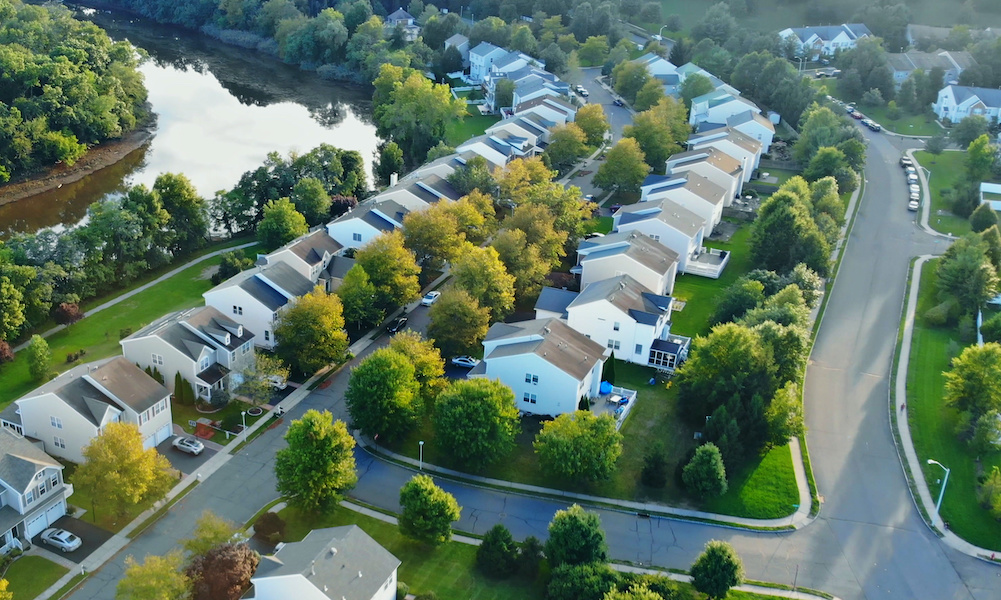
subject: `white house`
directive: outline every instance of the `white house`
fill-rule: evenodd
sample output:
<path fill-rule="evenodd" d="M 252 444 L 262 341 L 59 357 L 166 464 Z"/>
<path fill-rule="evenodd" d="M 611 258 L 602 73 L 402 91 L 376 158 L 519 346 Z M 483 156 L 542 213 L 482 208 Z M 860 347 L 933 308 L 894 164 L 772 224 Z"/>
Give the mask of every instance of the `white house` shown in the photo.
<path fill-rule="evenodd" d="M 666 161 L 666 173 L 671 177 L 687 171 L 692 171 L 707 178 L 718 186 L 724 187 L 727 191 L 727 199 L 725 206 L 732 205 L 732 199 L 741 194 L 744 181 L 743 176 L 743 170 L 740 161 L 725 153 L 710 147 L 702 150 L 687 151 L 673 155 Z"/>
<path fill-rule="evenodd" d="M 203 306 L 169 314 L 120 341 L 123 356 L 131 363 L 160 372 L 168 391 L 174 393 L 176 375 L 180 373 L 183 380 L 192 386 L 198 398 L 210 401 L 214 392 L 232 391 L 241 381 L 240 373 L 253 366 L 255 337 L 253 332 L 212 306 Z"/>
<path fill-rule="evenodd" d="M 40 448 L 12 430 L 5 427 L 0 429 L 0 552 L 6 553 L 14 549 L 24 549 L 27 541 L 55 523 L 60 518 L 66 514 L 67 498 L 73 494 L 73 486 L 63 481 L 63 465 L 47 454 Z"/>
<path fill-rule="evenodd" d="M 447 39 L 444 43 L 444 49 L 451 47 L 455 47 L 460 54 L 462 58 L 464 68 L 468 68 L 470 64 L 470 54 L 469 39 L 464 35 L 457 33 Z"/>
<path fill-rule="evenodd" d="M 981 182 L 979 187 L 980 193 L 980 203 L 988 203 L 994 211 L 1001 211 L 1001 184 L 984 182 Z"/>
<path fill-rule="evenodd" d="M 650 175 L 644 181 L 641 187 L 640 203 L 654 200 L 668 199 L 701 217 L 706 223 L 707 234 L 711 232 L 722 219 L 722 210 L 728 200 L 728 189 L 718 185 L 694 171 L 689 170 L 671 176 Z"/>
<path fill-rule="evenodd" d="M 500 71 L 495 64 L 483 84 L 486 92 L 486 104 L 491 111 L 499 111 L 503 109 L 508 109 L 522 102 L 528 101 L 541 96 L 552 96 L 556 97 L 569 96 L 569 85 L 561 81 L 554 75 L 544 70 L 531 66 L 525 66 L 519 69 L 511 71 Z M 511 81 L 514 85 L 511 106 L 499 106 L 497 102 L 497 86 L 502 81 Z"/>
<path fill-rule="evenodd" d="M 941 68 L 943 72 L 943 83 L 948 84 L 958 83 L 959 76 L 965 69 L 978 65 L 970 53 L 965 51 L 947 51 L 925 52 L 917 50 L 909 50 L 902 53 L 891 53 L 886 56 L 893 73 L 894 83 L 898 88 L 915 70 L 921 70 L 927 73 L 935 68 Z"/>
<path fill-rule="evenodd" d="M 470 71 L 470 80 L 476 83 L 482 82 L 488 75 L 491 67 L 496 60 L 507 55 L 508 51 L 504 49 L 487 42 L 481 42 L 469 51 Z"/>
<path fill-rule="evenodd" d="M 564 99 L 551 96 L 542 95 L 530 100 L 515 104 L 513 114 L 519 116 L 534 114 L 552 123 L 560 125 L 575 121 L 576 108 Z"/>
<path fill-rule="evenodd" d="M 815 60 L 823 56 L 833 56 L 836 52 L 847 50 L 855 47 L 858 40 L 873 36 L 871 32 L 863 23 L 850 24 L 788 28 L 779 32 L 779 36 L 784 40 L 791 37 L 799 44 L 798 53 Z"/>
<path fill-rule="evenodd" d="M 525 138 L 535 147 L 537 152 L 541 152 L 549 140 L 550 132 L 544 121 L 536 115 L 521 115 L 501 120 L 485 130 L 485 134 L 493 136 L 503 133 L 510 134 L 511 136 Z"/>
<path fill-rule="evenodd" d="M 754 170 L 758 167 L 763 148 L 762 143 L 730 127 L 725 127 L 705 132 L 693 134 L 687 141 L 689 150 L 701 150 L 709 148 L 714 148 L 732 157 L 740 162 L 745 183 L 750 181 Z"/>
<path fill-rule="evenodd" d="M 932 109 L 940 119 L 949 119 L 953 122 L 957 122 L 968 116 L 975 115 L 984 116 L 989 121 L 998 119 L 1001 108 L 1001 90 L 990 88 L 982 88 L 953 85 L 949 85 L 939 91 L 937 101 L 932 105 Z"/>
<path fill-rule="evenodd" d="M 659 242 L 638 231 L 608 233 L 603 237 L 581 240 L 577 250 L 577 265 L 571 269 L 571 273 L 580 275 L 580 288 L 585 288 L 595 282 L 625 274 L 630 276 L 644 286 L 655 293 L 667 295 L 672 292 L 677 274 L 680 255 Z"/>
<path fill-rule="evenodd" d="M 206 304 L 216 309 L 255 334 L 253 338 L 255 345 L 270 349 L 275 347 L 274 326 L 279 313 L 294 299 L 309 293 L 315 287 L 313 282 L 305 278 L 284 262 L 277 261 L 272 264 L 248 270 L 238 274 L 203 294 Z"/>
<path fill-rule="evenodd" d="M 768 153 L 775 134 L 775 125 L 766 117 L 758 111 L 749 110 L 731 116 L 726 119 L 725 123 L 721 124 L 741 133 L 759 142 L 762 148 L 762 153 Z"/>
<path fill-rule="evenodd" d="M 401 7 L 386 17 L 384 28 L 387 30 L 387 36 L 392 34 L 392 30 L 400 26 L 404 30 L 405 36 L 407 41 L 412 42 L 416 40 L 420 32 L 420 28 L 417 24 L 415 18 L 402 8 Z"/>
<path fill-rule="evenodd" d="M 258 265 L 272 264 L 277 261 L 284 262 L 296 270 L 299 274 L 315 283 L 329 264 L 334 255 L 342 249 L 342 245 L 328 235 L 326 229 L 320 228 L 316 230 L 298 238 L 264 256 L 258 258 Z"/>
<path fill-rule="evenodd" d="M 506 165 L 510 160 L 534 156 L 537 151 L 535 145 L 527 137 L 523 137 L 507 131 L 497 131 L 496 133 L 477 136 L 464 142 L 456 148 L 457 152 L 472 152 L 484 157 L 487 161 L 493 164 Z"/>
<path fill-rule="evenodd" d="M 571 328 L 556 317 L 511 323 L 495 323 L 489 330 L 483 342 L 485 359 L 470 372 L 470 377 L 484 377 L 498 380 L 512 389 L 518 409 L 534 414 L 555 416 L 577 410 L 580 399 L 598 396 L 604 362 L 605 348 Z"/>
<path fill-rule="evenodd" d="M 648 365 L 665 366 L 669 363 L 671 369 L 685 360 L 690 340 L 686 338 L 669 361 L 664 361 L 656 342 L 661 341 L 666 342 L 672 338 L 670 331 L 670 319 L 673 300 L 668 296 L 655 294 L 627 274 L 589 284 L 567 307 L 567 325 L 609 349 L 619 359 L 642 365 Z"/>
<path fill-rule="evenodd" d="M 360 248 L 383 233 L 393 231 L 402 226 L 403 219 L 413 208 L 401 204 L 393 199 L 382 199 L 381 195 L 364 202 L 353 209 L 341 215 L 326 225 L 328 236 L 346 248 Z M 420 208 L 427 207 L 426 203 Z"/>
<path fill-rule="evenodd" d="M 685 272 L 689 262 L 701 250 L 707 225 L 702 217 L 668 199 L 661 199 L 624 206 L 613 217 L 614 231 L 619 232 L 637 231 L 646 235 L 678 254 L 679 258 L 678 271 Z"/>
<path fill-rule="evenodd" d="M 524 70 L 524 69 L 536 66 L 544 68 L 545 63 L 528 55 L 518 51 L 506 51 L 505 55 L 495 58 L 489 66 L 487 79 L 498 77 L 504 77 L 508 74 Z"/>
<path fill-rule="evenodd" d="M 251 580 L 251 588 L 244 597 L 248 600 L 349 600 L 397 600 L 398 567 L 402 562 L 398 559 L 356 525 L 343 526 L 313 530 L 300 542 L 279 544 L 273 555 L 263 556 Z"/>
<path fill-rule="evenodd" d="M 710 82 L 715 90 L 724 92 L 734 96 L 740 96 L 741 92 L 723 81 L 711 73 L 693 63 L 689 62 L 681 66 L 677 67 L 678 85 L 682 83 L 689 77 L 696 74 L 706 77 Z"/>
<path fill-rule="evenodd" d="M 0 414 L 0 425 L 23 435 L 41 441 L 47 453 L 78 463 L 84 462 L 83 450 L 109 423 L 118 422 L 130 423 L 138 426 L 145 448 L 153 447 L 171 436 L 172 422 L 169 390 L 123 356 L 76 366 L 18 399 Z"/>
<path fill-rule="evenodd" d="M 723 123 L 731 116 L 750 111 L 757 113 L 761 112 L 756 104 L 745 98 L 728 93 L 722 89 L 718 89 L 693 99 L 690 110 L 689 123 L 694 126 L 702 122 Z"/>
<path fill-rule="evenodd" d="M 672 75 L 677 74 L 678 67 L 666 59 L 656 54 L 651 52 L 637 58 L 632 61 L 633 63 L 642 64 L 650 75 L 655 77 L 659 75 Z"/>

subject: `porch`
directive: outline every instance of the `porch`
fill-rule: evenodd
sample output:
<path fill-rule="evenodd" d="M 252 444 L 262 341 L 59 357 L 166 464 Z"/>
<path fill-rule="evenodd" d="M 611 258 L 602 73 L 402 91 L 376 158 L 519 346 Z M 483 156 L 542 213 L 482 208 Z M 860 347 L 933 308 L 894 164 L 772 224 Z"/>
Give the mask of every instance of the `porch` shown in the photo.
<path fill-rule="evenodd" d="M 691 338 L 668 333 L 665 338 L 656 340 L 652 343 L 647 365 L 663 372 L 672 373 L 687 359 L 691 343 Z"/>
<path fill-rule="evenodd" d="M 688 274 L 697 275 L 714 279 L 719 278 L 730 259 L 730 252 L 726 250 L 722 250 L 711 248 L 701 247 L 697 252 L 693 253 L 689 260 L 684 272 Z"/>

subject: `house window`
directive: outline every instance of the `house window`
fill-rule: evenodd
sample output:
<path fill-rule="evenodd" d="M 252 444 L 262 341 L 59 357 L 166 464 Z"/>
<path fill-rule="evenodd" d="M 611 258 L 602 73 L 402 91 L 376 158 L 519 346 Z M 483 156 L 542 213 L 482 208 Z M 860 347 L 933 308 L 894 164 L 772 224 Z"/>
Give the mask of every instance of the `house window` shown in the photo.
<path fill-rule="evenodd" d="M 236 359 L 236 351 L 234 351 L 230 353 L 230 360 L 233 361 Z"/>
<path fill-rule="evenodd" d="M 267 330 L 265 330 L 264 333 L 264 340 L 266 341 L 270 341 L 270 332 Z"/>
<path fill-rule="evenodd" d="M 243 344 L 241 348 L 241 354 L 245 354 L 250 351 L 252 343 L 248 341 Z"/>
<path fill-rule="evenodd" d="M 209 367 L 210 361 L 209 357 L 204 357 L 199 363 L 199 371 L 203 371 L 207 369 Z"/>
<path fill-rule="evenodd" d="M 239 306 L 233 305 L 232 310 L 233 308 L 233 314 L 238 315 L 243 315 L 243 307 Z"/>
<path fill-rule="evenodd" d="M 530 394 L 526 392 L 523 397 L 523 402 L 534 404 L 538 403 L 537 402 L 537 395 L 535 394 Z"/>
<path fill-rule="evenodd" d="M 655 241 L 659 241 L 660 240 L 660 236 L 658 235 L 649 234 L 648 237 Z"/>
<path fill-rule="evenodd" d="M 45 483 L 44 482 L 38 486 L 38 497 L 40 498 L 46 494 L 47 490 Z"/>
<path fill-rule="evenodd" d="M 611 349 L 616 350 L 620 349 L 621 345 L 620 341 L 616 340 L 609 339 L 607 343 L 607 348 Z"/>
<path fill-rule="evenodd" d="M 34 502 L 35 498 L 34 490 L 28 490 L 26 494 L 25 495 L 25 505 L 30 504 Z"/>
<path fill-rule="evenodd" d="M 614 322 L 613 325 L 613 330 L 615 331 L 619 331 L 620 329 L 620 323 L 618 322 Z"/>
<path fill-rule="evenodd" d="M 643 348 L 642 344 L 636 344 L 635 347 L 635 354 L 642 354 Z"/>
<path fill-rule="evenodd" d="M 525 380 L 526 383 L 530 383 L 534 385 L 538 385 L 539 379 L 537 375 L 529 374 L 531 373 L 526 373 Z"/>
<path fill-rule="evenodd" d="M 152 356 L 152 364 L 161 366 L 165 363 L 164 362 L 163 356 L 155 353 L 153 353 Z"/>
<path fill-rule="evenodd" d="M 353 233 L 352 236 L 352 240 L 356 242 L 360 242 L 362 241 L 362 237 L 360 233 Z"/>
<path fill-rule="evenodd" d="M 50 487 L 54 488 L 58 486 L 59 484 L 59 478 L 57 474 L 52 475 L 52 476 L 50 480 Z"/>
<path fill-rule="evenodd" d="M 65 441 L 63 438 L 57 436 L 53 438 L 53 442 L 54 446 L 59 448 L 64 449 L 66 448 Z"/>
<path fill-rule="evenodd" d="M 59 429 L 63 429 L 63 424 L 61 418 L 54 416 L 50 416 L 50 423 L 53 428 Z"/>

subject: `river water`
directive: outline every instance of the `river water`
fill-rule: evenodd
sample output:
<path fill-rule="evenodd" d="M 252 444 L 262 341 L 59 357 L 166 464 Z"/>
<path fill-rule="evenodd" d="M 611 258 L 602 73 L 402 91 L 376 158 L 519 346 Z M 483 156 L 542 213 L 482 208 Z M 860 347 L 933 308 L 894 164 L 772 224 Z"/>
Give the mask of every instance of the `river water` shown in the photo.
<path fill-rule="evenodd" d="M 92 13 L 89 17 L 116 39 L 126 39 L 147 52 L 150 58 L 141 66 L 153 110 L 157 115 L 157 127 L 152 141 L 114 165 L 74 183 L 0 207 L 0 235 L 71 226 L 84 220 L 90 203 L 118 195 L 127 184 L 152 184 L 160 172 L 184 173 L 204 197 L 211 198 L 216 191 L 231 188 L 243 173 L 260 165 L 269 152 L 305 152 L 322 143 L 360 152 L 365 160 L 371 182 L 372 158 L 379 142 L 371 116 L 371 88 L 322 80 L 311 72 L 305 72 L 249 50 L 233 47 L 191 32 L 158 25 L 128 16 Z"/>

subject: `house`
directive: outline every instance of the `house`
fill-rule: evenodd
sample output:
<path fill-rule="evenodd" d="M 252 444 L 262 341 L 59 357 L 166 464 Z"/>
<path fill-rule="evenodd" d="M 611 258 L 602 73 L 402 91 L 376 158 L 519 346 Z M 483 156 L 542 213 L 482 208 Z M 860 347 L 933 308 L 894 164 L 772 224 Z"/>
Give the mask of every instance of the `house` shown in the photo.
<path fill-rule="evenodd" d="M 500 121 L 485 130 L 486 135 L 495 135 L 504 132 L 516 137 L 522 137 L 526 139 L 541 152 L 547 144 L 550 136 L 550 128 L 557 124 L 548 122 L 537 115 L 529 114 L 510 117 Z"/>
<path fill-rule="evenodd" d="M 539 67 L 544 69 L 545 63 L 528 55 L 518 51 L 507 51 L 505 54 L 493 60 L 488 69 L 488 74 L 485 79 L 500 77 L 504 77 L 508 74 L 520 71 L 532 67 Z"/>
<path fill-rule="evenodd" d="M 740 162 L 745 183 L 750 181 L 754 170 L 758 167 L 763 148 L 762 143 L 728 126 L 710 131 L 693 134 L 687 141 L 689 150 L 703 150 L 709 148 L 714 148 L 732 157 Z"/>
<path fill-rule="evenodd" d="M 484 157 L 489 163 L 506 165 L 510 160 L 534 156 L 537 152 L 535 145 L 528 137 L 523 137 L 507 131 L 497 131 L 496 133 L 477 136 L 464 142 L 455 149 L 459 152 L 472 152 Z"/>
<path fill-rule="evenodd" d="M 524 79 L 516 84 L 513 95 L 513 107 L 541 97 L 546 97 L 564 99 L 570 97 L 570 91 L 569 84 L 558 80 L 553 76 L 544 77 L 538 75 Z"/>
<path fill-rule="evenodd" d="M 533 66 L 527 65 L 515 70 L 505 71 L 498 70 L 496 63 L 482 85 L 485 90 L 486 104 L 489 109 L 494 112 L 504 109 L 508 109 L 521 102 L 527 101 L 543 95 L 559 97 L 564 96 L 569 96 L 569 86 L 561 81 L 554 75 L 546 71 Z M 499 106 L 497 102 L 497 85 L 504 80 L 511 81 L 514 86 L 511 106 Z"/>
<path fill-rule="evenodd" d="M 660 199 L 668 199 L 696 214 L 706 222 L 707 234 L 711 232 L 722 219 L 723 208 L 729 198 L 727 188 L 717 185 L 707 178 L 691 170 L 668 176 L 648 175 L 641 186 L 640 203 Z"/>
<path fill-rule="evenodd" d="M 605 348 L 554 317 L 511 323 L 496 323 L 490 327 L 484 340 L 484 360 L 470 372 L 469 377 L 483 377 L 500 381 L 512 389 L 518 409 L 528 413 L 555 416 L 577 410 L 580 399 L 598 396 L 604 362 Z"/>
<path fill-rule="evenodd" d="M 943 82 L 947 84 L 956 84 L 962 71 L 978 64 L 969 52 L 961 51 L 950 51 L 924 52 L 916 50 L 910 50 L 902 53 L 891 53 L 887 55 L 888 62 L 893 72 L 894 83 L 898 88 L 915 70 L 921 70 L 927 73 L 935 68 L 941 68 L 944 74 Z"/>
<path fill-rule="evenodd" d="M 760 113 L 760 111 L 749 110 L 728 117 L 721 125 L 744 134 L 744 135 L 757 141 L 761 144 L 761 153 L 768 153 L 775 134 L 775 124 L 768 118 Z"/>
<path fill-rule="evenodd" d="M 407 207 L 393 199 L 385 198 L 381 194 L 366 201 L 335 219 L 326 225 L 328 235 L 338 243 L 347 248 L 360 248 L 383 233 L 391 232 L 402 226 L 403 218 L 413 210 L 425 208 L 429 204 L 412 202 Z M 392 188 L 383 193 L 393 194 Z"/>
<path fill-rule="evenodd" d="M 674 353 L 669 357 L 663 356 L 667 346 L 657 342 L 668 342 L 673 339 L 678 340 L 679 336 L 670 336 L 670 321 L 673 299 L 669 296 L 655 294 L 631 277 L 626 274 L 589 284 L 567 307 L 567 323 L 572 329 L 605 346 L 619 359 L 641 365 L 660 366 L 672 370 L 687 358 L 690 339 L 685 337 L 680 344 L 675 343 L 668 349 Z"/>
<path fill-rule="evenodd" d="M 412 42 L 416 40 L 419 35 L 421 29 L 416 23 L 416 19 L 405 10 L 400 8 L 395 11 L 386 17 L 384 28 L 387 30 L 387 35 L 392 35 L 392 31 L 399 27 L 403 29 L 407 41 Z"/>
<path fill-rule="evenodd" d="M 784 40 L 791 37 L 798 43 L 799 47 L 797 54 L 816 60 L 823 56 L 833 56 L 836 52 L 850 49 L 855 47 L 858 40 L 872 37 L 872 33 L 863 23 L 848 24 L 825 26 L 815 26 L 785 29 L 779 32 L 779 36 Z"/>
<path fill-rule="evenodd" d="M 630 276 L 639 283 L 655 293 L 667 295 L 673 291 L 679 263 L 679 254 L 659 242 L 638 231 L 624 231 L 608 234 L 602 237 L 582 240 L 577 249 L 577 265 L 571 269 L 571 273 L 580 275 L 580 287 L 583 289 L 595 282 L 625 274 Z"/>
<path fill-rule="evenodd" d="M 320 228 L 290 242 L 268 254 L 258 258 L 258 265 L 272 264 L 277 261 L 286 263 L 304 277 L 316 283 L 322 272 L 326 269 L 334 255 L 344 247 L 331 237 L 324 228 Z"/>
<path fill-rule="evenodd" d="M 718 89 L 693 99 L 691 104 L 689 120 L 690 125 L 695 126 L 702 122 L 723 123 L 731 116 L 750 111 L 757 113 L 761 112 L 757 105 L 747 99 L 727 93 L 723 89 Z"/>
<path fill-rule="evenodd" d="M 255 336 L 252 331 L 212 306 L 203 306 L 169 314 L 120 341 L 124 358 L 143 369 L 154 369 L 163 376 L 164 384 L 171 393 L 175 393 L 175 378 L 178 373 L 194 389 L 197 398 L 210 401 L 214 393 L 232 391 L 241 381 L 241 373 L 253 367 Z"/>
<path fill-rule="evenodd" d="M 462 57 L 463 68 L 469 68 L 470 62 L 470 53 L 469 40 L 466 36 L 457 33 L 447 39 L 444 43 L 444 49 L 451 47 L 455 47 Z"/>
<path fill-rule="evenodd" d="M 279 544 L 273 555 L 263 556 L 251 580 L 251 588 L 244 597 L 248 600 L 285 600 L 292 598 L 299 600 L 397 600 L 398 567 L 402 562 L 356 525 L 311 530 L 301 542 Z"/>
<path fill-rule="evenodd" d="M 0 414 L 0 422 L 3 428 L 40 441 L 47 453 L 77 463 L 84 462 L 83 449 L 95 438 L 100 435 L 107 424 L 115 422 L 131 423 L 139 428 L 145 448 L 151 448 L 172 436 L 172 420 L 169 390 L 126 358 L 119 357 L 78 365 L 18 399 Z"/>
<path fill-rule="evenodd" d="M 334 293 L 340 288 L 347 273 L 354 265 L 356 261 L 354 259 L 343 256 L 335 256 L 331 261 L 327 268 L 321 275 L 318 284 L 323 285 L 327 293 Z"/>
<path fill-rule="evenodd" d="M 673 75 L 677 74 L 677 67 L 666 59 L 654 53 L 650 52 L 631 61 L 637 64 L 642 64 L 651 76 L 655 77 L 659 75 Z"/>
<path fill-rule="evenodd" d="M 643 233 L 676 253 L 679 257 L 678 271 L 685 272 L 690 259 L 701 250 L 707 224 L 703 218 L 669 199 L 660 199 L 625 206 L 614 214 L 613 220 L 614 232 L 636 232 Z"/>
<path fill-rule="evenodd" d="M 314 283 L 283 262 L 277 261 L 271 264 L 248 270 L 238 274 L 203 294 L 206 303 L 255 334 L 253 339 L 256 346 L 271 349 L 275 346 L 274 326 L 279 314 L 293 300 L 312 291 Z"/>
<path fill-rule="evenodd" d="M 989 121 L 998 119 L 1001 108 L 1001 90 L 990 88 L 983 88 L 953 85 L 949 85 L 939 91 L 937 101 L 932 105 L 932 109 L 940 119 L 948 119 L 956 123 L 969 115 L 983 115 Z"/>
<path fill-rule="evenodd" d="M 981 182 L 979 187 L 980 193 L 980 203 L 988 203 L 994 211 L 1001 211 L 1001 184 L 984 182 Z"/>
<path fill-rule="evenodd" d="M 470 73 L 470 80 L 475 83 L 480 83 L 486 78 L 490 71 L 491 67 L 496 60 L 507 55 L 508 51 L 504 49 L 487 42 L 481 42 L 469 51 Z"/>
<path fill-rule="evenodd" d="M 25 542 L 45 530 L 66 514 L 68 497 L 73 494 L 73 486 L 63 481 L 63 465 L 47 454 L 35 444 L 8 428 L 0 428 L 0 512 L 0 552 L 6 553 L 14 549 L 25 549 Z"/>
<path fill-rule="evenodd" d="M 713 86 L 714 90 L 725 92 L 733 96 L 740 96 L 741 92 L 723 81 L 711 73 L 693 63 L 689 62 L 677 68 L 678 82 L 679 85 L 692 75 L 697 74 L 707 78 Z"/>
<path fill-rule="evenodd" d="M 547 121 L 561 125 L 575 121 L 576 107 L 564 99 L 546 95 L 542 95 L 530 100 L 521 102 L 515 105 L 512 112 L 516 116 L 534 114 Z"/>
<path fill-rule="evenodd" d="M 733 198 L 740 195 L 744 183 L 742 166 L 739 160 L 715 148 L 710 147 L 700 150 L 688 151 L 672 155 L 666 162 L 666 172 L 670 177 L 689 171 L 695 172 L 727 190 L 727 199 L 724 206 L 731 206 Z"/>

